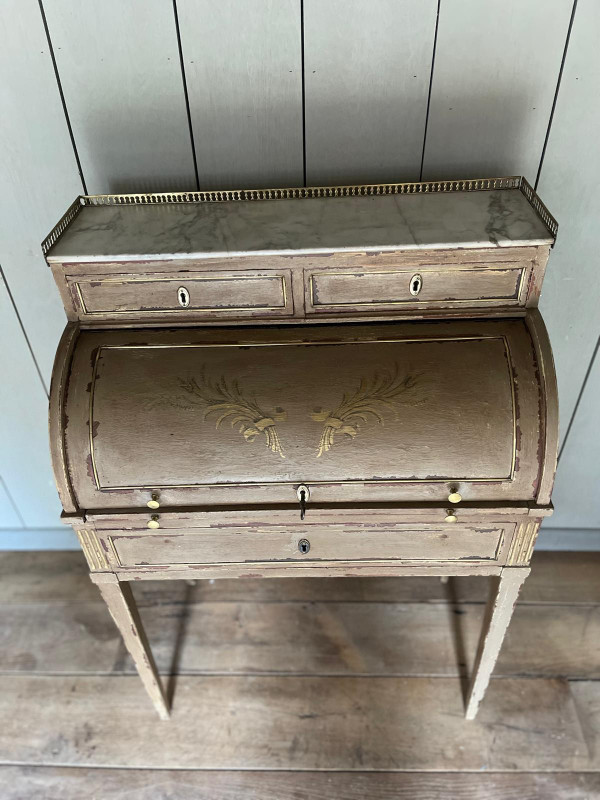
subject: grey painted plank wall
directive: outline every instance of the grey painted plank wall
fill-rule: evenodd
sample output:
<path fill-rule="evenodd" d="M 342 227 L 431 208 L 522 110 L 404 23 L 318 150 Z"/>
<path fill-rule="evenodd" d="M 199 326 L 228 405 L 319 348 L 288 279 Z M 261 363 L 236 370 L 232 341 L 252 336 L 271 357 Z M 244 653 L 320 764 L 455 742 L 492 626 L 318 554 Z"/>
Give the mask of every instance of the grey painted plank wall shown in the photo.
<path fill-rule="evenodd" d="M 4 0 L 0 5 L 0 171 L 2 190 L 0 194 L 0 262 L 17 306 L 46 386 L 48 387 L 56 345 L 65 323 L 65 316 L 51 273 L 42 256 L 40 243 L 82 189 L 37 0 Z M 16 391 L 24 395 L 35 390 L 30 385 L 20 385 Z"/>
<path fill-rule="evenodd" d="M 485 177 L 491 175 L 525 175 L 531 182 L 535 179 L 546 133 L 570 18 L 572 0 L 502 0 L 442 0 L 424 162 L 424 179 Z"/>
<path fill-rule="evenodd" d="M 88 193 L 125 192 L 138 190 L 159 191 L 195 188 L 196 183 L 177 39 L 173 4 L 164 0 L 77 0 L 44 0 L 44 6 L 67 108 L 86 183 Z"/>
<path fill-rule="evenodd" d="M 538 186 L 540 195 L 559 221 L 559 234 L 549 262 L 540 304 L 552 341 L 557 370 L 563 435 L 567 428 L 600 331 L 600 254 L 598 221 L 600 217 L 600 148 L 598 142 L 600 131 L 600 4 L 595 0 L 579 0 L 572 30 L 553 121 Z M 600 484 L 600 466 L 583 452 L 581 456 Z M 592 437 L 600 437 L 596 429 L 588 431 Z"/>
<path fill-rule="evenodd" d="M 60 509 L 50 465 L 47 428 L 47 397 L 22 331 L 4 282 L 0 278 L 0 341 L 11 344 L 0 348 L 0 410 L 0 474 L 5 492 L 10 495 L 12 502 L 5 517 L 0 510 L 0 527 L 11 527 L 14 523 L 14 506 L 25 527 L 31 528 L 56 526 L 59 522 Z"/>
<path fill-rule="evenodd" d="M 307 184 L 312 185 L 348 183 L 398 182 L 419 180 L 438 0 L 376 0 L 366 3 L 361 0 L 304 0 L 305 33 L 306 134 Z"/>
<path fill-rule="evenodd" d="M 89 192 L 194 188 L 196 181 L 189 114 L 201 187 L 297 185 L 320 183 L 413 179 L 419 176 L 424 143 L 424 177 L 524 173 L 533 181 L 540 165 L 574 0 L 441 0 L 435 50 L 437 0 L 303 0 L 166 0 L 43 1 L 77 151 Z M 0 504 L 0 546 L 65 547 L 76 544 L 69 531 L 58 527 L 58 508 L 47 453 L 45 389 L 65 316 L 38 244 L 82 187 L 37 0 L 6 0 L 0 7 L 1 114 L 0 169 L 2 173 L 0 259 L 18 310 L 18 317 L 5 290 L 0 290 L 0 336 L 11 345 L 2 352 L 5 380 L 0 401 Z M 600 528 L 596 492 L 600 433 L 593 417 L 599 368 L 596 364 L 577 406 L 599 330 L 600 277 L 597 238 L 599 164 L 596 143 L 600 120 L 596 96 L 600 78 L 600 8 L 594 0 L 579 0 L 539 182 L 540 195 L 560 221 L 559 241 L 551 256 L 542 302 L 557 360 L 564 444 L 555 497 L 557 512 L 545 525 L 553 545 L 581 546 L 582 531 Z M 179 19 L 184 73 L 181 68 L 175 10 Z M 579 503 L 583 489 L 591 499 Z"/>
<path fill-rule="evenodd" d="M 182 46 L 199 175 L 200 188 L 261 188 L 275 186 L 298 186 L 303 184 L 301 20 L 299 0 L 178 0 Z"/>
<path fill-rule="evenodd" d="M 598 465 L 600 465 L 600 436 L 591 436 L 589 432 L 597 430 L 600 407 L 600 356 L 597 351 L 586 383 L 573 424 L 561 455 L 561 467 L 558 473 L 553 495 L 555 513 L 549 522 L 551 527 L 595 528 L 600 529 L 600 478 Z"/>

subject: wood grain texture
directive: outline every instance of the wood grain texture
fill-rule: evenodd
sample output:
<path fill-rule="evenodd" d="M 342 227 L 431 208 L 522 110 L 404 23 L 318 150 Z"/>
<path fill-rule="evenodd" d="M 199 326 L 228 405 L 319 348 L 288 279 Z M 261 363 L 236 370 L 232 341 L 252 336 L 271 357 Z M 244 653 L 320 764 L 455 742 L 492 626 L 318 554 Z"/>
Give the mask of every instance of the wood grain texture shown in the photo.
<path fill-rule="evenodd" d="M 394 678 L 352 678 L 182 677 L 178 680 L 172 719 L 167 727 L 155 717 L 145 699 L 137 677 L 43 677 L 17 676 L 4 678 L 0 690 L 0 711 L 5 722 L 0 731 L 0 751 L 3 763 L 23 762 L 46 765 L 111 766 L 212 769 L 461 770 L 571 770 L 587 756 L 586 745 L 568 686 L 564 681 L 504 679 L 493 681 L 477 722 L 464 722 L 459 683 L 456 679 Z M 17 703 L 21 713 L 10 713 Z M 535 746 L 530 746 L 535 731 Z"/>
<path fill-rule="evenodd" d="M 586 744 L 587 751 L 582 761 L 590 769 L 600 772 L 600 681 L 582 681 L 571 683 L 571 691 L 579 717 L 581 728 Z"/>
<path fill-rule="evenodd" d="M 516 307 L 525 303 L 528 271 L 526 265 L 517 265 L 508 269 L 492 269 L 482 264 L 482 268 L 425 270 L 421 272 L 394 270 L 380 271 L 376 268 L 363 267 L 360 271 L 336 271 L 326 267 L 320 270 L 305 271 L 305 305 L 307 314 L 339 312 L 344 313 L 377 313 L 383 311 L 401 311 L 434 308 L 440 313 L 453 308 L 490 308 L 500 304 L 507 307 Z M 417 296 L 413 294 L 415 284 L 419 287 Z"/>
<path fill-rule="evenodd" d="M 541 300 L 541 308 L 552 339 L 560 394 L 562 436 L 567 428 L 600 331 L 598 308 L 600 304 L 600 284 L 597 267 L 598 246 L 595 225 L 589 222 L 600 217 L 600 156 L 593 136 L 587 132 L 600 129 L 600 108 L 596 100 L 596 89 L 600 81 L 600 52 L 597 45 L 600 35 L 600 7 L 592 0 L 579 0 L 576 11 L 553 120 L 538 187 L 545 201 L 560 220 L 560 234 L 553 251 Z M 568 527 L 577 527 L 577 503 L 572 496 L 564 507 L 563 520 L 568 520 Z M 596 426 L 588 429 L 588 442 L 599 439 Z M 568 481 L 569 467 L 565 465 L 565 477 Z"/>
<path fill-rule="evenodd" d="M 0 6 L 0 72 L 3 76 L 0 92 L 0 172 L 2 176 L 2 190 L 0 194 L 0 216 L 3 220 L 0 241 L 0 261 L 47 389 L 49 385 L 55 347 L 64 324 L 64 314 L 49 271 L 42 255 L 40 243 L 82 188 L 69 136 L 37 0 L 8 0 Z M 33 373 L 30 381 L 18 384 L 19 398 L 27 404 L 27 396 L 38 391 L 39 377 Z M 45 446 L 43 440 L 32 441 L 25 425 L 20 434 L 41 451 Z M 14 341 L 15 348 L 22 348 L 20 331 Z M 9 414 L 8 407 L 2 407 L 2 415 Z M 2 340 L 14 342 L 3 333 Z M 30 504 L 36 495 L 32 491 Z"/>
<path fill-rule="evenodd" d="M 572 0 L 548 0 L 541 14 L 539 5 L 512 0 L 502 3 L 482 3 L 477 0 L 449 0 L 441 5 L 424 162 L 423 179 L 474 177 L 481 175 L 520 174 L 532 178 L 536 175 L 549 119 L 572 7 Z"/>
<path fill-rule="evenodd" d="M 308 185 L 361 182 L 419 180 L 437 6 L 433 0 L 415 4 L 409 0 L 376 0 L 366 5 L 358 0 L 335 0 L 325 3 L 318 0 L 308 0 L 304 3 L 306 107 L 306 168 Z"/>
<path fill-rule="evenodd" d="M 161 720 L 169 720 L 169 711 L 168 704 L 145 633 L 134 598 L 128 583 L 120 583 L 113 575 L 106 573 L 94 573 L 91 577 L 98 586 L 103 599 L 107 606 L 111 616 L 122 637 L 123 641 L 135 663 L 138 674 Z"/>
<path fill-rule="evenodd" d="M 297 503 L 296 488 L 301 481 L 311 484 L 311 502 L 445 502 L 455 484 L 466 501 L 525 502 L 536 499 L 537 479 L 545 453 L 540 451 L 540 388 L 526 322 L 514 320 L 397 324 L 392 332 L 384 327 L 286 330 L 275 335 L 265 328 L 248 331 L 195 329 L 174 331 L 83 331 L 75 347 L 66 410 L 70 423 L 65 432 L 70 474 L 81 509 L 144 508 L 152 490 L 160 491 L 163 506 L 199 505 Z M 356 393 L 360 387 L 374 422 L 352 417 L 352 404 L 342 407 L 344 392 Z M 241 415 L 242 430 L 216 422 L 219 396 Z M 377 392 L 391 392 L 383 417 Z M 201 441 L 204 457 L 200 463 L 190 441 Z M 133 441 L 138 454 L 135 460 L 123 456 Z M 390 442 L 401 442 L 401 455 L 389 453 Z M 258 405 L 249 409 L 243 403 L 254 396 Z M 443 506 L 431 522 L 443 521 Z M 513 371 L 507 371 L 507 346 Z M 520 418 L 515 432 L 517 406 Z"/>
<path fill-rule="evenodd" d="M 499 577 L 492 579 L 489 598 L 471 678 L 467 701 L 466 718 L 470 720 L 474 719 L 487 688 L 511 619 L 520 589 L 529 572 L 529 568 L 505 568 Z"/>
<path fill-rule="evenodd" d="M 293 316 L 294 306 L 290 271 L 247 271 L 240 273 L 227 270 L 197 274 L 153 273 L 134 277 L 126 274 L 116 277 L 102 275 L 93 270 L 93 275 L 85 280 L 73 280 L 68 283 L 80 319 L 110 319 L 113 325 L 124 320 L 154 321 L 158 319 L 171 324 L 180 320 L 197 323 L 216 316 L 221 324 L 228 319 Z M 183 307 L 180 298 L 182 288 L 188 294 Z"/>
<path fill-rule="evenodd" d="M 600 528 L 600 494 L 598 490 L 598 475 L 600 460 L 600 436 L 598 432 L 598 405 L 600 394 L 600 357 L 597 353 L 591 367 L 583 394 L 561 458 L 553 500 L 555 505 L 556 521 L 553 520 L 553 527 L 564 527 L 575 525 L 584 528 Z"/>
<path fill-rule="evenodd" d="M 284 772 L 121 770 L 115 769 L 15 766 L 0 768 L 0 786 L 3 791 L 3 800 L 22 800 L 26 797 L 42 797 L 46 800 L 80 800 L 83 796 L 100 797 L 104 800 L 200 800 L 288 800 L 329 800 L 333 798 L 349 800 L 414 800 L 500 800 L 590 800 L 600 795 L 600 775 L 591 773 L 569 774 L 524 773 L 462 774 L 451 772 L 442 773 Z"/>
<path fill-rule="evenodd" d="M 134 588 L 142 619 L 160 674 L 226 674 L 453 676 L 470 674 L 484 614 L 484 604 L 453 601 L 459 582 L 453 578 L 447 586 L 445 603 L 320 601 L 307 593 L 303 601 L 263 603 L 252 599 L 253 586 L 246 584 L 246 601 L 211 601 L 209 593 L 182 583 L 165 582 L 165 592 L 150 591 L 148 586 Z M 0 672 L 12 673 L 106 675 L 133 674 L 136 668 L 130 658 L 124 658 L 124 646 L 103 603 L 88 600 L 61 606 L 30 602 L 3 606 L 0 633 Z M 496 677 L 566 677 L 570 679 L 600 679 L 600 607 L 531 605 L 518 603 L 494 673 Z M 489 581 L 477 578 L 483 592 Z"/>
<path fill-rule="evenodd" d="M 137 0 L 124 4 L 116 0 L 105 0 L 101 3 L 85 0 L 74 7 L 66 0 L 46 0 L 44 6 L 71 125 L 89 193 L 143 191 L 187 190 L 195 187 L 193 156 L 188 126 L 175 23 L 172 5 L 161 0 Z"/>
<path fill-rule="evenodd" d="M 178 6 L 183 54 L 198 167 L 200 188 L 254 188 L 303 185 L 300 3 L 296 0 L 179 0 Z"/>
<path fill-rule="evenodd" d="M 262 562 L 275 561 L 299 563 L 353 561 L 443 562 L 450 561 L 489 562 L 500 563 L 502 553 L 501 544 L 505 529 L 501 526 L 454 526 L 450 531 L 447 525 L 434 526 L 373 528 L 354 529 L 343 526 L 316 527 L 299 527 L 295 530 L 264 530 L 224 529 L 194 530 L 176 529 L 154 536 L 122 535 L 117 531 L 103 535 L 118 557 L 118 566 L 129 568 L 159 565 L 228 563 L 242 565 L 251 571 Z M 304 552 L 299 545 L 303 540 L 309 543 L 310 550 Z M 101 544 L 97 550 L 105 552 Z"/>
<path fill-rule="evenodd" d="M 56 527 L 60 516 L 60 508 L 52 475 L 48 445 L 47 422 L 47 399 L 35 365 L 4 282 L 0 279 L 0 341 L 11 344 L 0 348 L 0 369 L 4 378 L 0 383 L 0 469 L 5 489 L 11 497 L 9 513 L 13 514 L 13 503 L 18 511 L 19 520 L 18 527 L 25 526 L 33 528 Z"/>
<path fill-rule="evenodd" d="M 250 579 L 195 582 L 189 602 L 282 603 L 333 602 L 422 603 L 435 604 L 448 602 L 447 590 L 436 577 L 382 578 L 305 579 L 257 581 Z M 82 552 L 0 552 L 0 604 L 42 603 L 50 607 L 70 603 L 75 595 L 82 604 L 97 601 L 97 591 L 89 579 L 87 567 Z M 531 573 L 519 597 L 519 605 L 600 606 L 600 582 L 596 579 L 600 568 L 600 553 L 534 552 Z M 158 604 L 181 603 L 186 584 L 172 581 L 138 582 L 132 589 L 141 608 Z M 483 603 L 487 597 L 487 582 L 479 577 L 456 577 L 453 582 L 453 598 L 456 602 Z"/>

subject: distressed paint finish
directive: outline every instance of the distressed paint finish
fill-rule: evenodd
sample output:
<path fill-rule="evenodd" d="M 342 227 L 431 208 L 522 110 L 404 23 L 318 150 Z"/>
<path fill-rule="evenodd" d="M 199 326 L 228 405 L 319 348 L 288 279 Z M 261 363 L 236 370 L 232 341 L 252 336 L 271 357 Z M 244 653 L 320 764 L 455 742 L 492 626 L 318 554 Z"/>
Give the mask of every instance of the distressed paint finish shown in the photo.
<path fill-rule="evenodd" d="M 315 188 L 304 198 L 264 200 L 271 196 L 170 199 L 126 204 L 127 198 L 85 198 L 78 214 L 52 234 L 48 256 L 71 320 L 59 347 L 51 396 L 50 424 L 55 472 L 68 522 L 76 529 L 91 570 L 160 717 L 167 718 L 167 704 L 128 582 L 171 579 L 329 576 L 491 576 L 500 582 L 485 622 L 466 716 L 472 719 L 487 686 L 516 598 L 515 579 L 525 577 L 540 519 L 547 515 L 556 457 L 556 389 L 548 339 L 536 306 L 555 223 L 525 182 L 510 178 L 444 188 L 359 187 L 334 198 Z M 217 323 L 246 309 L 280 310 L 303 321 L 323 301 L 335 307 L 338 300 L 363 318 L 363 326 L 203 327 L 209 305 Z M 385 301 L 401 275 L 406 298 L 424 294 L 410 310 L 417 315 L 446 313 L 451 319 L 397 322 L 392 328 L 372 322 L 400 300 Z M 156 313 L 154 330 L 129 327 Z M 201 290 L 203 279 L 230 286 Z M 267 300 L 269 280 L 278 287 L 279 295 Z M 263 255 L 261 271 L 249 269 Z M 386 262 L 392 273 L 375 271 Z"/>
<path fill-rule="evenodd" d="M 152 701 L 161 720 L 168 720 L 170 715 L 168 703 L 141 621 L 134 597 L 128 584 L 120 581 L 111 573 L 95 572 L 90 575 L 93 582 L 97 585 L 104 600 L 129 652 L 133 659 L 140 677 Z"/>

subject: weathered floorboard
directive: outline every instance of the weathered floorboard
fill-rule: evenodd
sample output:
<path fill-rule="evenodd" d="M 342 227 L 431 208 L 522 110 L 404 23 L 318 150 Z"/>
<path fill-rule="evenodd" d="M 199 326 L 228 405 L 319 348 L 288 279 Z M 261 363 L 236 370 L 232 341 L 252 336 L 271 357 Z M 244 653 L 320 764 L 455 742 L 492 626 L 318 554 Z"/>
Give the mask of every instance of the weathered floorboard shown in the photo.
<path fill-rule="evenodd" d="M 28 767 L 0 767 L 0 788 L 3 800 L 20 800 L 31 797 L 40 797 L 44 800 L 80 800 L 84 797 L 108 800 L 193 800 L 317 800 L 425 800 L 585 800 L 600 796 L 600 774 L 493 773 L 489 774 L 467 773 L 331 772 L 182 771 Z"/>
<path fill-rule="evenodd" d="M 587 759 L 587 749 L 568 684 L 557 679 L 494 679 L 477 721 L 465 722 L 458 679 L 397 678 L 181 677 L 177 681 L 172 719 L 169 723 L 158 721 L 137 677 L 47 677 L 13 676 L 4 678 L 0 690 L 0 751 L 2 763 L 21 764 L 216 769 L 370 770 L 408 770 L 569 771 Z"/>
<path fill-rule="evenodd" d="M 441 584 L 439 578 L 378 578 L 233 580 L 199 581 L 190 599 L 199 602 L 398 602 L 448 602 L 450 588 Z M 89 580 L 83 554 L 74 552 L 0 552 L 0 604 L 39 603 L 55 604 L 70 603 L 76 598 L 78 603 L 95 602 L 98 598 L 98 591 Z M 540 552 L 534 554 L 531 573 L 519 597 L 519 605 L 534 603 L 599 605 L 600 601 L 600 553 L 566 552 Z M 134 592 L 140 606 L 169 602 L 178 602 L 184 592 L 183 583 L 173 581 L 137 582 Z M 452 599 L 458 602 L 485 602 L 488 592 L 488 580 L 477 577 L 462 577 L 451 580 Z"/>
<path fill-rule="evenodd" d="M 212 603 L 185 605 L 183 591 L 179 602 L 142 608 L 142 617 L 160 672 L 240 674 L 244 673 L 350 675 L 454 676 L 470 672 L 485 608 L 479 604 L 444 607 L 438 604 L 347 603 Z M 29 605 L 5 606 L 0 631 L 0 670 L 46 674 L 131 674 L 135 671 L 105 606 L 99 602 L 61 606 Z M 557 676 L 573 678 L 600 678 L 600 607 L 526 605 L 517 607 L 494 674 L 498 676 Z"/>

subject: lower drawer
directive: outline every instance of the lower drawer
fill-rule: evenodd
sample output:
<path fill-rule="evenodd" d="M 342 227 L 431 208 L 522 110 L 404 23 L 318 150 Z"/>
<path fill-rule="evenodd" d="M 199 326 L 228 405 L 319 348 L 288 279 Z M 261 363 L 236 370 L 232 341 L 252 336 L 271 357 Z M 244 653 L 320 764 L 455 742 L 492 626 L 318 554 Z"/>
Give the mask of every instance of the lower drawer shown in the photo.
<path fill-rule="evenodd" d="M 479 562 L 498 562 L 500 558 L 508 526 L 491 523 L 486 525 L 398 525 L 375 529 L 340 526 L 327 527 L 303 525 L 297 530 L 272 528 L 268 530 L 240 528 L 171 529 L 155 533 L 128 533 L 105 531 L 101 534 L 116 560 L 116 566 L 129 568 L 177 565 L 212 564 L 242 564 L 272 562 L 360 561 L 454 562 L 464 560 Z"/>

